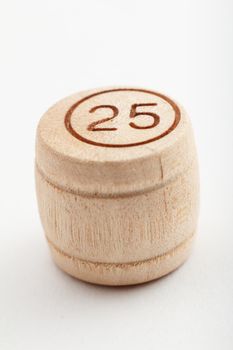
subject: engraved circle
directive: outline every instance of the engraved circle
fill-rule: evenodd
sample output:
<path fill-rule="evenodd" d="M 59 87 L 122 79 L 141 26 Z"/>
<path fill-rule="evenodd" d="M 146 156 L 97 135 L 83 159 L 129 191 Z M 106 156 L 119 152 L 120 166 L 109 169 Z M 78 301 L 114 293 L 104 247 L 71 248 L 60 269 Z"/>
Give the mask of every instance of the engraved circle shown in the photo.
<path fill-rule="evenodd" d="M 103 147 L 110 147 L 114 148 L 123 147 L 130 147 L 142 145 L 156 141 L 164 137 L 170 133 L 176 128 L 179 123 L 181 115 L 180 110 L 176 103 L 166 96 L 162 94 L 152 91 L 143 89 L 129 88 L 117 88 L 115 89 L 105 90 L 94 93 L 85 97 L 73 104 L 67 112 L 65 116 L 65 126 L 69 133 L 76 138 L 81 141 L 93 145 Z M 117 144 L 105 143 L 94 141 L 83 136 L 74 129 L 71 123 L 74 111 L 83 103 L 88 100 L 94 97 L 99 95 L 117 92 L 125 92 L 123 91 L 132 92 L 139 92 L 148 94 L 156 96 L 160 98 L 169 104 L 172 108 L 175 114 L 174 121 L 165 131 L 160 134 L 146 140 L 130 143 L 123 143 Z"/>

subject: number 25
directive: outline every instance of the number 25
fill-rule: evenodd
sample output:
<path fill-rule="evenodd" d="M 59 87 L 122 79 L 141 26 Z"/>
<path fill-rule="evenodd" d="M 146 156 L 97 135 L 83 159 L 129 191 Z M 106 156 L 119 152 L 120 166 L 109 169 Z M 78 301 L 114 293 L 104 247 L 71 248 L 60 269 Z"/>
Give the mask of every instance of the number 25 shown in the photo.
<path fill-rule="evenodd" d="M 149 129 L 155 127 L 159 124 L 160 118 L 156 113 L 152 112 L 137 112 L 137 108 L 139 107 L 150 106 L 155 106 L 158 104 L 156 103 L 142 103 L 140 104 L 133 104 L 130 111 L 129 118 L 135 118 L 141 115 L 148 115 L 152 117 L 152 123 L 146 126 L 140 126 L 135 123 L 136 122 L 131 122 L 130 121 L 129 126 L 136 129 Z M 119 113 L 119 112 L 118 108 L 112 105 L 100 105 L 94 107 L 90 109 L 89 113 L 93 113 L 98 109 L 105 108 L 111 109 L 113 114 L 109 117 L 96 121 L 88 125 L 87 129 L 90 131 L 113 131 L 117 130 L 117 128 L 97 127 L 97 125 L 99 125 L 115 118 L 116 118 Z"/>

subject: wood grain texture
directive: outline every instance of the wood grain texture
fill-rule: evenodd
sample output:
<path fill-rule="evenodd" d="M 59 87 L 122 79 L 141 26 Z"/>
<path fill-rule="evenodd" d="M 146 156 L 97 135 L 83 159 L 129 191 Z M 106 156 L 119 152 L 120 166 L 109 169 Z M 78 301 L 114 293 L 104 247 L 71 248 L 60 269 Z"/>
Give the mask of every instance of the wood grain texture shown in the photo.
<path fill-rule="evenodd" d="M 128 88 L 111 88 L 82 92 L 71 96 L 59 102 L 46 112 L 39 124 L 37 132 L 36 155 L 36 187 L 40 214 L 45 233 L 55 262 L 66 272 L 80 279 L 95 283 L 111 285 L 121 285 L 142 283 L 162 276 L 177 268 L 187 257 L 190 251 L 197 224 L 199 196 L 199 183 L 196 153 L 190 121 L 182 107 L 167 97 L 147 90 Z"/>

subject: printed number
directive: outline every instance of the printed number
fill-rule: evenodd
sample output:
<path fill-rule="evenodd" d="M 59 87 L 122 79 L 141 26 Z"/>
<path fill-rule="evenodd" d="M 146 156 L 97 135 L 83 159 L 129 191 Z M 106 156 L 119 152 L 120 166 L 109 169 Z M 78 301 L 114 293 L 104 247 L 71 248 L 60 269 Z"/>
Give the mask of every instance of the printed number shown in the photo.
<path fill-rule="evenodd" d="M 151 112 L 137 112 L 137 107 L 148 106 L 155 106 L 158 104 L 156 103 L 149 103 L 145 104 L 133 104 L 131 108 L 130 114 L 130 118 L 134 118 L 140 115 L 148 115 L 152 117 L 153 119 L 153 123 L 147 126 L 139 126 L 134 123 L 135 122 L 130 122 L 129 124 L 132 128 L 139 129 L 149 129 L 154 127 L 158 125 L 160 120 L 159 116 L 155 113 Z"/>
<path fill-rule="evenodd" d="M 113 116 L 112 117 L 108 117 L 94 122 L 88 125 L 87 129 L 90 131 L 113 131 L 118 129 L 116 128 L 103 128 L 95 127 L 100 124 L 101 124 L 110 120 L 112 120 L 117 116 L 119 112 L 117 108 L 117 107 L 110 105 L 98 105 L 100 106 L 96 106 L 89 110 L 91 111 L 88 112 L 92 113 L 96 111 L 97 109 L 104 108 L 108 108 L 112 110 L 113 114 Z"/>
<path fill-rule="evenodd" d="M 160 117 L 155 113 L 151 112 L 137 112 L 137 108 L 139 107 L 148 106 L 157 106 L 157 103 L 148 103 L 144 104 L 140 103 L 142 104 L 133 104 L 131 107 L 129 118 L 135 118 L 141 115 L 148 115 L 152 117 L 153 118 L 153 122 L 149 125 L 145 126 L 139 126 L 133 122 L 129 123 L 130 127 L 137 129 L 149 129 L 154 127 L 158 125 L 160 121 Z M 111 109 L 113 113 L 113 117 L 108 117 L 94 122 L 88 125 L 87 130 L 92 131 L 113 131 L 117 130 L 117 128 L 97 127 L 96 126 L 106 122 L 110 120 L 113 120 L 119 113 L 119 112 L 118 108 L 112 105 L 100 105 L 94 107 L 90 109 L 89 113 L 93 113 L 98 109 L 103 108 L 107 108 Z"/>

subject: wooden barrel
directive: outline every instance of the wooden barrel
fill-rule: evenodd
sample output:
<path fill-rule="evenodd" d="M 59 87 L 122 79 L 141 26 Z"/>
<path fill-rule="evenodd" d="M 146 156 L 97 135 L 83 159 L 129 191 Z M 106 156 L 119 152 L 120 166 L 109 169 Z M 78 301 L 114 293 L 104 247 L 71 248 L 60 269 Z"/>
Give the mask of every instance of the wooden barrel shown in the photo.
<path fill-rule="evenodd" d="M 111 88 L 91 90 L 75 94 L 60 101 L 48 110 L 40 120 L 37 132 L 36 153 L 36 182 L 38 202 L 41 219 L 47 240 L 53 257 L 58 266 L 69 274 L 82 280 L 99 284 L 114 285 L 124 285 L 141 283 L 155 279 L 169 273 L 183 263 L 189 254 L 197 224 L 199 195 L 199 182 L 196 152 L 190 120 L 182 107 L 167 96 L 153 91 L 137 88 Z"/>

